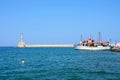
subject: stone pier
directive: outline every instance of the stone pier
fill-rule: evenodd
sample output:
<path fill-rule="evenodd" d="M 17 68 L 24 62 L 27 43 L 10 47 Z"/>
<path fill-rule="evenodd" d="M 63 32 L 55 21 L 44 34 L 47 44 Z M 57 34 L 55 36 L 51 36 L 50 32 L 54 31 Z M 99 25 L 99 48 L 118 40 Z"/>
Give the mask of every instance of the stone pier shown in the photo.
<path fill-rule="evenodd" d="M 74 47 L 74 44 L 25 44 L 23 36 L 23 34 L 21 34 L 21 38 L 20 42 L 19 42 L 17 47 L 20 48 L 30 48 L 35 47 L 33 48 L 38 47 Z"/>

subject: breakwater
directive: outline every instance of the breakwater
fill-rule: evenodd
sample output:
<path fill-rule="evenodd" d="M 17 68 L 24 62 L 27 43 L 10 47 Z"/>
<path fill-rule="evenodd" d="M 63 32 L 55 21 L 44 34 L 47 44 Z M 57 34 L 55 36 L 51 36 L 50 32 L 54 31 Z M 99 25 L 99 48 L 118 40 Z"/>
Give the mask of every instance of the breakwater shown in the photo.
<path fill-rule="evenodd" d="M 20 48 L 24 48 L 37 47 L 74 47 L 74 44 L 26 44 L 23 39 L 23 35 L 21 33 L 21 38 L 20 42 L 19 42 L 17 47 Z"/>
<path fill-rule="evenodd" d="M 24 48 L 25 47 L 74 47 L 74 45 L 72 44 L 25 44 Z"/>
<path fill-rule="evenodd" d="M 29 48 L 34 47 L 32 48 L 37 47 L 74 47 L 74 44 L 26 44 L 22 42 L 20 43 L 19 43 L 17 47 L 20 48 Z"/>

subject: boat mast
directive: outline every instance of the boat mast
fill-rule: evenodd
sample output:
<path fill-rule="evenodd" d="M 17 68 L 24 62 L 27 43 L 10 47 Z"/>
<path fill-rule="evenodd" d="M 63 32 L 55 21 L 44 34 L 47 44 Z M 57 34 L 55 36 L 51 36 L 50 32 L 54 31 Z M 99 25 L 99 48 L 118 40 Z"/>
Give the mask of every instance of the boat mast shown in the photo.
<path fill-rule="evenodd" d="M 90 36 L 90 37 L 88 38 L 93 39 L 91 35 Z"/>
<path fill-rule="evenodd" d="M 100 43 L 102 40 L 100 31 L 99 33 L 98 42 Z"/>
<path fill-rule="evenodd" d="M 80 37 L 80 42 L 82 42 L 82 33 Z"/>
<path fill-rule="evenodd" d="M 109 41 L 110 45 L 112 41 L 110 37 Z"/>

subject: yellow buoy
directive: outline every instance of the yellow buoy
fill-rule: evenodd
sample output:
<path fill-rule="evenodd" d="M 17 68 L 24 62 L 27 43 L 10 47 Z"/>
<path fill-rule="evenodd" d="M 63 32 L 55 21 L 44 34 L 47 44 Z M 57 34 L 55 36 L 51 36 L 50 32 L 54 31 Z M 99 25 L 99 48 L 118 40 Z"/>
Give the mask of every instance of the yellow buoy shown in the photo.
<path fill-rule="evenodd" d="M 23 58 L 21 62 L 23 65 L 25 63 Z"/>

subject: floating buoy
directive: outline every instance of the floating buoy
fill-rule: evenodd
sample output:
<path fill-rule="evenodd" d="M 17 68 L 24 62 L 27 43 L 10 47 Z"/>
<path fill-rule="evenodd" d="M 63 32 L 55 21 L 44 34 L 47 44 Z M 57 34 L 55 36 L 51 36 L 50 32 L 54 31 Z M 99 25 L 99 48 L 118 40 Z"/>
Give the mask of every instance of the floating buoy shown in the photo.
<path fill-rule="evenodd" d="M 23 58 L 21 62 L 23 65 L 25 63 Z"/>

